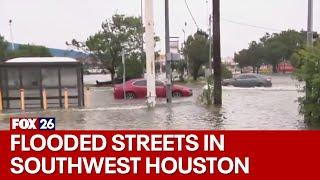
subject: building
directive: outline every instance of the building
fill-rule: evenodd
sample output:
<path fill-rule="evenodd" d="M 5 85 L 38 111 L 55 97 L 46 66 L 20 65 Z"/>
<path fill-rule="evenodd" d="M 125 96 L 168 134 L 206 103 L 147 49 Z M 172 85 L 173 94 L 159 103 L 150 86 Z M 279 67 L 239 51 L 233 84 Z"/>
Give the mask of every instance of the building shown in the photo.
<path fill-rule="evenodd" d="M 45 58 L 33 57 L 21 58 L 11 59 L 0 63 L 0 89 L 3 95 L 2 100 L 4 109 L 16 109 L 20 108 L 20 90 L 24 89 L 25 99 L 25 108 L 30 109 L 35 108 L 39 109 L 43 107 L 42 101 L 43 99 L 43 94 L 42 92 L 45 88 L 47 95 L 48 107 L 59 108 L 63 107 L 64 91 L 67 90 L 70 107 L 80 107 L 84 105 L 83 73 L 81 63 L 75 59 L 62 57 L 49 57 Z"/>

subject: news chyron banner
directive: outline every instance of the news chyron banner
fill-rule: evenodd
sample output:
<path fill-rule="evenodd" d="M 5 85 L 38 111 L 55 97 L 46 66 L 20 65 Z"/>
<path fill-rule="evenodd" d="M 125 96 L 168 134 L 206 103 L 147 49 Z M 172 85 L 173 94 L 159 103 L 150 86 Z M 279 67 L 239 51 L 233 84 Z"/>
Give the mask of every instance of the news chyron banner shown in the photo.
<path fill-rule="evenodd" d="M 10 120 L 10 131 L 0 131 L 0 180 L 19 179 L 46 180 L 50 179 L 67 178 L 71 180 L 92 179 L 96 180 L 103 179 L 181 179 L 250 179 L 260 180 L 265 179 L 320 179 L 319 167 L 320 161 L 320 131 L 314 131 L 56 131 L 56 118 L 14 118 Z"/>

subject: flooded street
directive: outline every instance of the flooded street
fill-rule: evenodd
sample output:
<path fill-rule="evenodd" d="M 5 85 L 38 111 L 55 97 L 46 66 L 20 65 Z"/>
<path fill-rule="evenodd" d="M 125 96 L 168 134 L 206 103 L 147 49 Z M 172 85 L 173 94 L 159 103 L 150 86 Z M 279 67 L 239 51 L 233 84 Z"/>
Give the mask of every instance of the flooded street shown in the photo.
<path fill-rule="evenodd" d="M 24 116 L 35 117 L 42 116 L 56 117 L 57 121 L 57 129 L 62 130 L 66 129 L 70 130 L 99 130 L 130 129 L 134 130 L 155 129 L 171 129 L 175 130 L 186 129 L 221 129 L 226 130 L 233 129 L 248 130 L 246 129 L 271 130 L 276 130 L 281 129 L 288 130 L 316 128 L 307 126 L 299 112 L 299 104 L 297 101 L 301 93 L 298 92 L 299 87 L 299 83 L 295 81 L 289 76 L 272 76 L 273 88 L 246 88 L 224 87 L 223 92 L 223 107 L 219 109 L 202 105 L 198 100 L 203 88 L 201 84 L 186 84 L 194 90 L 194 97 L 175 99 L 172 105 L 167 105 L 164 99 L 159 99 L 157 106 L 154 110 L 148 110 L 145 104 L 145 100 L 115 100 L 113 97 L 113 89 L 108 87 L 100 88 L 92 88 L 92 98 L 91 107 L 87 109 L 59 110 L 51 110 L 44 112 L 30 112 L 23 114 L 13 112 L 11 113 L 0 114 L 0 129 L 9 129 L 9 116 Z"/>

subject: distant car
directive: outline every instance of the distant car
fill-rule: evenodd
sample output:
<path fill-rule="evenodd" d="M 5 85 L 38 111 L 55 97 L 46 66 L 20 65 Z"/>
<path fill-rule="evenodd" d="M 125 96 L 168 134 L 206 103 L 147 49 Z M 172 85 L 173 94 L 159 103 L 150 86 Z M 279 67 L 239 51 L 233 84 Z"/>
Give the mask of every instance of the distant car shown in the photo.
<path fill-rule="evenodd" d="M 126 99 L 132 99 L 145 98 L 147 95 L 147 81 L 144 79 L 134 79 L 126 82 L 124 88 L 122 84 L 116 85 L 115 84 L 114 91 L 114 98 L 117 99 L 124 99 L 124 89 L 126 93 L 125 92 Z M 188 97 L 193 95 L 193 91 L 190 88 L 178 85 L 173 85 L 172 92 L 172 96 L 175 97 Z M 163 82 L 159 81 L 156 81 L 156 96 L 159 98 L 165 98 L 166 96 L 166 86 Z"/>
<path fill-rule="evenodd" d="M 272 85 L 271 78 L 267 78 L 261 75 L 257 74 L 241 74 L 235 78 L 229 79 L 224 80 L 222 83 L 223 86 L 227 86 L 244 87 L 271 87 Z"/>

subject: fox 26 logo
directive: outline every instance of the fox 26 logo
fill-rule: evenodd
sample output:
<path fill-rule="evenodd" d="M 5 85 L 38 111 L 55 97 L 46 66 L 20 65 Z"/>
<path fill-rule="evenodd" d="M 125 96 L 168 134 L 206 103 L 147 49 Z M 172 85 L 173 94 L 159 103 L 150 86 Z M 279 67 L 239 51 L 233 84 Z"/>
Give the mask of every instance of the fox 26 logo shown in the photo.
<path fill-rule="evenodd" d="M 11 118 L 11 130 L 55 130 L 56 126 L 55 122 L 55 118 L 51 118 L 46 117 L 42 118 Z"/>

